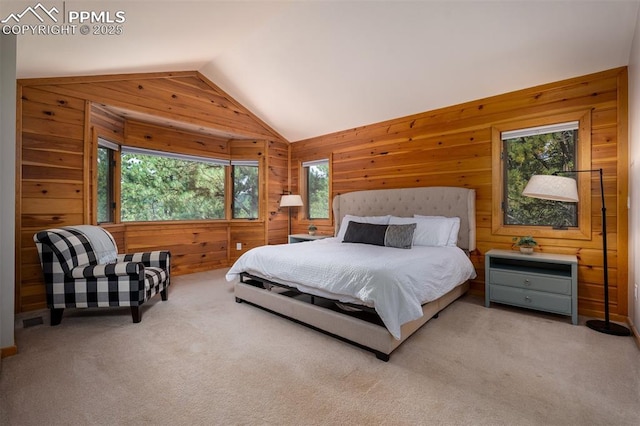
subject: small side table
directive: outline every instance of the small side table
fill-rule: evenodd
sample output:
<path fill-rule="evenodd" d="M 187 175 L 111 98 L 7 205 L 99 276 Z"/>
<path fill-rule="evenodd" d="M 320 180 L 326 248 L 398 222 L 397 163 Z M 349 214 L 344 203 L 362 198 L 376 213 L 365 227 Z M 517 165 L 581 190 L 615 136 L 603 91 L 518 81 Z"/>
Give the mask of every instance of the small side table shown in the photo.
<path fill-rule="evenodd" d="M 571 316 L 573 325 L 578 323 L 577 295 L 578 265 L 577 257 L 573 255 L 568 255 L 541 253 L 525 254 L 514 251 L 493 249 L 485 253 L 485 306 L 489 308 L 490 302 L 494 302 Z"/>
<path fill-rule="evenodd" d="M 290 244 L 311 241 L 313 241 L 326 238 L 330 238 L 332 236 L 324 235 L 320 235 L 300 234 L 292 234 L 288 236 L 288 243 Z"/>

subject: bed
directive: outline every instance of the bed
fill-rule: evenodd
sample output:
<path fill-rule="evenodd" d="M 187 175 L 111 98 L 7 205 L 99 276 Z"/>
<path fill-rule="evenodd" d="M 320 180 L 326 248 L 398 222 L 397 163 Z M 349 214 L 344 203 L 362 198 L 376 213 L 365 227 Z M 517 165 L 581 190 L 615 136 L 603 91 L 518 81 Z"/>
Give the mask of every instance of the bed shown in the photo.
<path fill-rule="evenodd" d="M 466 292 L 469 280 L 476 276 L 467 254 L 475 248 L 475 190 L 453 186 L 412 188 L 360 191 L 337 195 L 332 202 L 337 237 L 295 244 L 257 247 L 242 255 L 227 272 L 227 280 L 235 282 L 235 301 L 249 303 L 324 332 L 371 351 L 381 360 L 388 361 L 391 353 L 426 322 Z M 383 243 L 369 241 L 365 244 L 350 244 L 373 238 L 378 231 L 383 232 Z"/>

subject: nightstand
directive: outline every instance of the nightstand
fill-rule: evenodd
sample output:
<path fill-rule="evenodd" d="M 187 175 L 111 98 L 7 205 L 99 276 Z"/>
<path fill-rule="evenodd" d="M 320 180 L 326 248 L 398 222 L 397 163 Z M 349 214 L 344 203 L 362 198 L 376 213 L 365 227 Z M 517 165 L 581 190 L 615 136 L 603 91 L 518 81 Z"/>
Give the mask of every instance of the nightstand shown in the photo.
<path fill-rule="evenodd" d="M 320 235 L 300 234 L 292 234 L 288 236 L 288 244 L 297 243 L 311 241 L 327 238 L 329 238 L 332 236 L 324 235 Z"/>
<path fill-rule="evenodd" d="M 578 262 L 576 256 L 544 253 L 523 254 L 515 251 L 501 250 L 489 250 L 485 255 L 485 306 L 489 308 L 490 302 L 494 302 L 559 314 L 571 316 L 573 325 L 578 323 L 577 302 L 577 288 Z"/>

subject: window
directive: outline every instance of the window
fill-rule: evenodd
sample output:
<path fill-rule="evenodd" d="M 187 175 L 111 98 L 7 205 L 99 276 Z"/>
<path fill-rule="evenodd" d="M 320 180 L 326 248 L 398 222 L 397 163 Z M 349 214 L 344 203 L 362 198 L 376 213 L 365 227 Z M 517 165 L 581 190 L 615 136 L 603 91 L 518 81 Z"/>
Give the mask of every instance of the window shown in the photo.
<path fill-rule="evenodd" d="M 122 146 L 121 165 L 121 221 L 195 220 L 200 219 L 225 219 L 225 165 L 228 165 L 228 161 L 148 150 Z"/>
<path fill-rule="evenodd" d="M 595 168 L 591 163 L 591 112 L 582 110 L 543 117 L 525 119 L 497 125 L 492 128 L 492 197 L 493 201 L 491 206 L 492 234 L 513 236 L 530 235 L 540 237 L 574 239 L 591 239 L 591 179 L 588 173 L 562 175 L 576 178 L 578 186 L 579 203 L 566 203 L 535 199 L 521 195 L 530 177 L 535 174 L 551 174 L 555 172 Z"/>
<path fill-rule="evenodd" d="M 574 227 L 578 226 L 577 203 L 559 202 L 532 198 L 523 196 L 522 192 L 532 175 L 549 174 L 559 171 L 576 170 L 578 135 L 578 121 L 570 122 L 511 131 L 502 132 L 504 171 L 504 189 L 503 224 L 508 225 Z"/>
<path fill-rule="evenodd" d="M 120 149 L 118 145 L 100 138 L 98 140 L 97 165 L 97 223 L 109 223 L 114 222 L 115 203 L 114 190 L 115 153 Z"/>
<path fill-rule="evenodd" d="M 305 203 L 306 213 L 306 217 L 311 220 L 316 219 L 329 219 L 329 161 L 325 159 L 323 160 L 311 161 L 302 163 L 304 177 L 306 185 L 306 198 Z"/>
<path fill-rule="evenodd" d="M 233 195 L 232 204 L 232 218 L 237 219 L 257 219 L 259 216 L 259 186 L 258 161 L 231 161 L 232 172 Z"/>

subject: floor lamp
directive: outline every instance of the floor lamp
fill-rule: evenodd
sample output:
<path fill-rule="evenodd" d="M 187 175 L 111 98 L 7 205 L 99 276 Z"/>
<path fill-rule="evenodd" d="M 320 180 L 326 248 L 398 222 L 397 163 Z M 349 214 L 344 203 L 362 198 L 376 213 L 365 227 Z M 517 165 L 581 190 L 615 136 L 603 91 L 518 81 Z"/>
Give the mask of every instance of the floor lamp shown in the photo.
<path fill-rule="evenodd" d="M 303 206 L 303 202 L 300 195 L 287 194 L 283 194 L 280 201 L 280 207 L 288 207 L 288 235 L 291 235 L 291 207 L 298 207 Z"/>
<path fill-rule="evenodd" d="M 579 202 L 576 180 L 572 178 L 558 176 L 559 173 L 576 173 L 589 172 L 587 173 L 599 172 L 602 209 L 603 268 L 604 272 L 604 294 L 605 316 L 604 321 L 600 320 L 589 320 L 585 323 L 588 327 L 599 332 L 619 336 L 630 336 L 630 330 L 622 325 L 610 322 L 609 315 L 608 271 L 607 250 L 606 208 L 605 203 L 603 178 L 603 168 L 598 169 L 555 172 L 553 175 L 536 175 L 532 176 L 524 190 L 523 195 L 535 198 L 567 202 Z"/>

